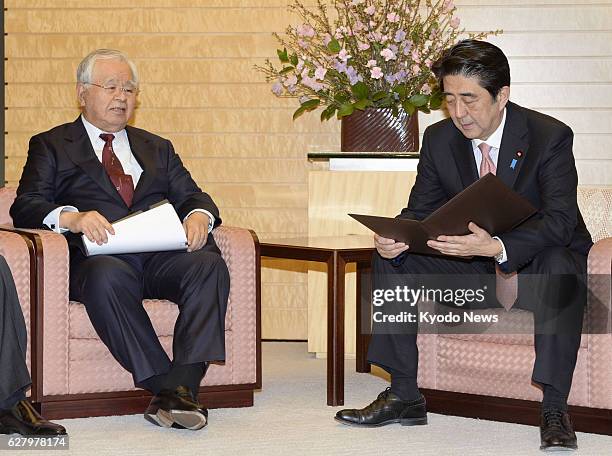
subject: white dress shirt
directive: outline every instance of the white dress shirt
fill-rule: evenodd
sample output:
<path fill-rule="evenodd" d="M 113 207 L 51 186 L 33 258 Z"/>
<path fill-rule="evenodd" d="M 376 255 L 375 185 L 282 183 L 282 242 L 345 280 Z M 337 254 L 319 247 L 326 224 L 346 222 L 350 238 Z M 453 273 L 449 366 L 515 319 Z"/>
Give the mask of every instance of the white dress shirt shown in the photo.
<path fill-rule="evenodd" d="M 119 160 L 124 171 L 124 173 L 131 176 L 135 189 L 137 185 L 143 170 L 133 154 L 131 150 L 126 130 L 113 133 L 114 137 L 112 144 L 113 151 Z M 102 163 L 102 152 L 106 142 L 100 138 L 100 134 L 107 133 L 101 130 L 89 122 L 82 115 L 80 118 L 84 125 L 97 158 Z M 59 219 L 61 212 L 65 211 L 72 212 L 78 212 L 77 208 L 73 206 L 61 206 L 50 212 L 43 220 L 43 223 L 57 233 L 63 233 L 69 230 L 59 227 Z M 195 209 L 188 213 L 184 220 L 194 212 L 202 212 L 209 216 L 209 221 L 208 232 L 210 232 L 214 226 L 215 218 L 210 212 L 204 209 Z"/>
<path fill-rule="evenodd" d="M 477 168 L 479 171 L 482 160 L 482 152 L 479 147 L 480 144 L 484 142 L 491 147 L 489 154 L 496 168 L 497 168 L 500 147 L 506 120 L 506 108 L 504 108 L 502 120 L 497 129 L 485 141 L 478 139 L 472 139 L 471 141 Z M 502 245 L 502 255 L 499 264 L 501 264 L 507 261 L 507 256 L 505 247 L 502 240 L 499 237 L 495 236 L 492 238 L 499 241 Z"/>

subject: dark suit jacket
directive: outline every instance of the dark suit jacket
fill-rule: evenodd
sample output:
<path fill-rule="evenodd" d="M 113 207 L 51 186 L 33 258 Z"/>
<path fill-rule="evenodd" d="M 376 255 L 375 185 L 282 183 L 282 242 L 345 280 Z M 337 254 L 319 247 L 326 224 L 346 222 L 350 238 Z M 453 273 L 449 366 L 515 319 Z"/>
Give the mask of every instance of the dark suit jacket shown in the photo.
<path fill-rule="evenodd" d="M 167 198 L 176 210 L 181 220 L 193 209 L 200 208 L 209 211 L 215 218 L 215 225 L 221 224 L 218 208 L 209 195 L 201 191 L 181 162 L 170 141 L 138 128 L 126 127 L 131 150 L 142 168 L 143 172 L 135 189 L 132 206 L 128 208 L 116 190 L 101 163 L 96 156 L 82 121 L 79 117 L 75 122 L 61 125 L 31 138 L 27 157 L 15 200 L 10 211 L 15 226 L 27 228 L 44 228 L 43 219 L 53 210 L 60 206 L 69 205 L 77 207 L 81 212 L 96 210 L 108 219 L 111 223 L 133 212 L 144 209 Z M 71 248 L 81 247 L 80 236 L 70 233 L 67 238 Z"/>
<path fill-rule="evenodd" d="M 548 247 L 563 246 L 585 255 L 592 245 L 591 237 L 587 230 L 577 205 L 577 176 L 572 149 L 573 133 L 568 126 L 553 118 L 508 102 L 506 118 L 497 165 L 497 175 L 505 184 L 530 201 L 538 210 L 537 214 L 511 231 L 503 234 L 496 233 L 504 243 L 508 259 L 501 267 L 506 273 L 516 271 L 528 264 L 539 252 Z M 478 175 L 471 142 L 454 125 L 451 119 L 445 119 L 427 128 L 424 135 L 415 184 L 410 194 L 408 204 L 398 217 L 421 220 L 478 179 Z M 510 166 L 513 159 L 517 160 L 514 169 Z"/>

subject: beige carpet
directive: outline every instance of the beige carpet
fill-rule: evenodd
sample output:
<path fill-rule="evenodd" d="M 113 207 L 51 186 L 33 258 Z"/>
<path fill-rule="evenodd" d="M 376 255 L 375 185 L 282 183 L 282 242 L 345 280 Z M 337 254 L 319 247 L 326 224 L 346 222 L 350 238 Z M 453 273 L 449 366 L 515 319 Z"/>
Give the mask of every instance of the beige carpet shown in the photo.
<path fill-rule="evenodd" d="M 253 455 L 437 455 L 485 456 L 494 455 L 544 455 L 539 449 L 539 429 L 534 427 L 429 414 L 429 425 L 414 427 L 389 426 L 376 429 L 362 429 L 339 425 L 332 418 L 338 408 L 325 406 L 325 360 L 316 359 L 307 353 L 305 343 L 263 343 L 263 390 L 256 394 L 254 408 L 211 410 L 209 427 L 197 432 L 158 428 L 148 423 L 140 416 L 129 416 L 63 420 L 70 434 L 70 452 L 12 452 L 16 454 L 66 454 L 99 456 L 112 455 L 236 455 L 240 456 Z M 388 385 L 382 378 L 368 374 L 354 373 L 354 361 L 347 360 L 345 403 L 347 407 L 364 406 Z M 577 456 L 599 456 L 612 455 L 612 437 L 580 433 L 578 437 L 579 450 Z M 0 456 L 10 453 L 2 451 Z"/>

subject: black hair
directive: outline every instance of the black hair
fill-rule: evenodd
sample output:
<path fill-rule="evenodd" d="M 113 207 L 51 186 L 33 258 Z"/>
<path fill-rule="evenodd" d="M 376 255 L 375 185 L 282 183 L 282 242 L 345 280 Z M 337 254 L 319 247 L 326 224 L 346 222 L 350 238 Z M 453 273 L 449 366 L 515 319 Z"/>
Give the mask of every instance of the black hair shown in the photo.
<path fill-rule="evenodd" d="M 501 49 L 490 43 L 483 41 L 470 39 L 461 41 L 447 50 L 437 62 L 432 66 L 432 70 L 438 79 L 441 90 L 443 91 L 443 77 L 450 75 L 461 75 L 467 77 L 476 77 L 479 81 L 479 85 L 485 89 L 495 98 L 502 87 L 510 85 L 510 70 L 507 58 Z"/>

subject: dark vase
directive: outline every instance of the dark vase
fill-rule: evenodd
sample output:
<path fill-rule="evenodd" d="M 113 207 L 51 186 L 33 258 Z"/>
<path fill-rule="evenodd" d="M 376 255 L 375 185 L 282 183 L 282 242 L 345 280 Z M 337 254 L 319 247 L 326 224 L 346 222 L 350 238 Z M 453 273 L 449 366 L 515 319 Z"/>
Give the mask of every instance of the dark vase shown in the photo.
<path fill-rule="evenodd" d="M 419 151 L 418 114 L 410 115 L 401 109 L 395 117 L 391 108 L 369 108 L 364 111 L 356 110 L 352 114 L 341 119 L 341 152 L 414 152 Z"/>

